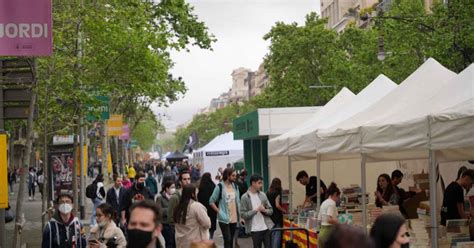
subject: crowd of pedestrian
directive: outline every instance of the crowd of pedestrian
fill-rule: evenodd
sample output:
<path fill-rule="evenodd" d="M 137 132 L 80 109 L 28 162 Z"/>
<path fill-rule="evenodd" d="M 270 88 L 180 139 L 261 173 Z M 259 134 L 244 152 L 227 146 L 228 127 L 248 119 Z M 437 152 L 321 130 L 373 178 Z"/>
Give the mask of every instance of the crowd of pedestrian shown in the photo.
<path fill-rule="evenodd" d="M 263 192 L 263 177 L 257 174 L 251 175 L 247 184 L 247 173 L 244 169 L 238 172 L 229 166 L 222 170 L 217 180 L 208 172 L 201 174 L 202 167 L 179 163 L 166 165 L 162 163 L 142 166 L 125 166 L 124 175 L 114 174 L 112 186 L 106 191 L 102 174 L 97 174 L 93 182 L 86 187 L 86 195 L 93 205 L 89 231 L 84 233 L 81 222 L 73 214 L 74 199 L 69 194 L 59 194 L 56 200 L 56 212 L 44 228 L 42 248 L 65 247 L 138 247 L 186 248 L 191 247 L 214 247 L 215 233 L 218 225 L 222 233 L 224 248 L 238 247 L 238 236 L 252 237 L 253 247 L 278 248 L 282 245 L 281 232 L 271 230 L 283 227 L 283 214 L 287 212 L 282 203 L 282 187 L 280 178 L 273 178 L 267 192 Z M 369 236 L 357 228 L 339 224 L 336 217 L 336 205 L 341 193 L 336 184 L 332 183 L 325 191 L 326 200 L 322 203 L 318 218 L 322 220 L 319 238 L 319 247 L 372 247 L 377 248 L 404 247 L 409 241 L 403 216 L 383 215 L 376 220 Z M 298 181 L 309 180 L 307 175 L 302 175 Z"/>

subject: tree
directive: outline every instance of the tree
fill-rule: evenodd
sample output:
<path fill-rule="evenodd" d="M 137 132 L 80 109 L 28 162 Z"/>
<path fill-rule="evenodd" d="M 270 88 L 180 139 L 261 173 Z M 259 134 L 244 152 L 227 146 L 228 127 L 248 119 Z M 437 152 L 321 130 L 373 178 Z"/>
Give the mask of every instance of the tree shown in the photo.
<path fill-rule="evenodd" d="M 157 134 L 165 131 L 163 126 L 157 121 L 155 116 L 153 112 L 149 111 L 147 115 L 140 121 L 136 127 L 133 132 L 133 136 L 138 142 L 141 148 L 145 151 L 149 151 L 155 143 Z"/>
<path fill-rule="evenodd" d="M 186 92 L 184 81 L 179 77 L 174 76 L 169 72 L 173 65 L 170 55 L 170 50 L 186 50 L 190 45 L 209 50 L 215 39 L 208 31 L 206 26 L 193 13 L 193 8 L 183 0 L 144 1 L 138 0 L 125 1 L 114 0 L 110 1 L 53 1 L 54 54 L 50 57 L 37 59 L 37 88 L 40 117 L 35 122 L 35 130 L 42 134 L 45 143 L 49 142 L 51 135 L 78 133 L 79 118 L 86 114 L 86 105 L 97 106 L 96 95 L 110 96 L 112 113 L 123 114 L 131 124 L 132 130 L 139 125 L 143 118 L 143 110 L 148 111 L 151 104 L 156 103 L 163 106 L 175 101 Z M 17 203 L 17 216 L 21 216 L 23 206 Z M 18 239 L 19 233 L 16 229 L 14 240 Z M 159 123 L 154 120 L 153 127 L 159 127 Z M 20 191 L 19 201 L 25 200 Z M 153 122 L 148 116 L 145 123 Z"/>

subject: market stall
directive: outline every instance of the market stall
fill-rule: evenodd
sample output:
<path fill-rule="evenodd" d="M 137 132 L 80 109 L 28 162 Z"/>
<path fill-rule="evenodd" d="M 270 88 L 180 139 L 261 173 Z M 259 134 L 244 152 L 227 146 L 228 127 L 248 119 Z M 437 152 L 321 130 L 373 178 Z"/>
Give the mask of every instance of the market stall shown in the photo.
<path fill-rule="evenodd" d="M 243 142 L 239 140 L 233 140 L 233 132 L 227 132 L 216 137 L 206 145 L 193 153 L 193 164 L 201 164 L 203 167 L 203 171 L 211 173 L 212 178 L 215 178 L 217 172 L 219 167 L 225 168 L 227 163 L 233 163 L 243 158 Z"/>
<path fill-rule="evenodd" d="M 428 59 L 393 92 L 366 111 L 362 112 L 350 119 L 327 130 L 322 130 L 317 133 L 317 140 L 319 156 L 324 160 L 332 160 L 355 156 L 361 158 L 362 188 L 365 188 L 365 166 L 367 162 L 394 160 L 394 161 L 420 159 L 429 160 L 430 199 L 429 206 L 430 211 L 431 247 L 438 247 L 437 195 L 436 182 L 438 162 L 468 159 L 474 157 L 473 124 L 472 118 L 473 114 L 472 96 L 474 87 L 472 77 L 472 65 L 459 75 L 452 72 L 445 68 L 433 59 Z"/>
<path fill-rule="evenodd" d="M 243 115 L 233 121 L 233 131 L 235 140 L 243 140 L 244 148 L 244 160 L 245 168 L 250 174 L 257 173 L 263 176 L 264 180 L 264 191 L 269 187 L 269 170 L 268 141 L 269 139 L 286 132 L 308 119 L 321 109 L 318 107 L 289 107 L 287 108 L 263 108 Z M 282 182 L 283 187 L 287 187 L 287 182 Z"/>
<path fill-rule="evenodd" d="M 398 86 L 384 75 L 380 75 L 375 79 L 357 95 L 347 94 L 343 90 L 327 103 L 313 118 L 282 135 L 270 140 L 269 145 L 269 153 L 271 157 L 282 156 L 287 156 L 289 167 L 296 171 L 287 175 L 278 174 L 281 168 L 272 169 L 272 177 L 289 177 L 290 182 L 295 179 L 293 177 L 298 170 L 305 169 L 306 165 L 311 166 L 316 173 L 316 146 L 314 136 L 319 128 L 329 127 L 352 116 L 357 113 L 367 108 L 382 98 Z M 321 178 L 332 181 L 343 182 L 347 182 L 347 186 L 355 182 L 351 180 L 359 172 L 355 169 L 352 173 L 340 173 L 347 172 L 349 163 L 342 164 L 337 166 L 331 162 L 330 167 L 326 166 L 326 171 Z M 394 163 L 390 163 L 384 167 L 394 168 Z M 372 170 L 373 174 L 377 174 L 379 170 Z M 298 192 L 291 187 L 291 192 Z M 355 161 L 351 163 L 359 163 Z"/>

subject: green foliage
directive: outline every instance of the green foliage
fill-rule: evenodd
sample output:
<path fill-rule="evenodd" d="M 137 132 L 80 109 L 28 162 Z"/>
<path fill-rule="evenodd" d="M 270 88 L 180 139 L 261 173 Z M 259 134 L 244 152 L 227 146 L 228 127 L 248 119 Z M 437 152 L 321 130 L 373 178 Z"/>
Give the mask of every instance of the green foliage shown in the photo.
<path fill-rule="evenodd" d="M 225 116 L 230 120 L 255 108 L 324 105 L 337 92 L 332 89 L 310 89 L 310 85 L 321 85 L 334 86 L 339 90 L 345 86 L 357 94 L 380 74 L 384 74 L 399 84 L 428 58 L 432 57 L 451 70 L 459 72 L 471 64 L 474 59 L 474 0 L 452 0 L 445 4 L 439 0 L 430 13 L 426 11 L 423 0 L 393 0 L 390 10 L 386 13 L 377 13 L 383 18 L 374 18 L 369 28 L 361 29 L 351 24 L 340 34 L 325 28 L 325 20 L 318 18 L 315 13 L 309 13 L 303 26 L 295 23 L 287 24 L 278 21 L 263 39 L 270 41 L 269 51 L 264 60 L 266 70 L 270 80 L 269 85 L 261 94 L 242 106 L 233 105 L 209 115 L 197 115 L 188 127 L 178 130 L 176 140 L 178 144 L 183 144 L 191 131 L 195 130 L 200 134 L 202 146 L 217 135 L 227 131 L 222 127 L 223 119 L 218 116 Z M 377 59 L 379 37 L 384 37 L 385 60 L 381 61 Z M 222 114 L 228 111 L 232 114 Z M 372 11 L 368 9 L 360 12 Z M 241 108 L 239 111 L 232 108 Z"/>
<path fill-rule="evenodd" d="M 145 1 L 138 0 L 126 1 L 113 0 L 111 1 L 84 1 L 83 7 L 78 1 L 53 1 L 54 41 L 54 53 L 52 57 L 38 59 L 39 96 L 40 116 L 36 121 L 38 130 L 43 130 L 45 125 L 55 133 L 74 133 L 75 122 L 80 114 L 85 115 L 85 105 L 99 105 L 94 96 L 105 95 L 111 98 L 110 112 L 124 115 L 125 120 L 129 123 L 132 135 L 137 127 L 140 135 L 144 134 L 144 127 L 159 127 L 155 119 L 148 116 L 151 104 L 156 103 L 161 106 L 165 106 L 175 101 L 185 93 L 186 89 L 183 80 L 170 74 L 173 63 L 170 56 L 170 49 L 181 50 L 193 45 L 209 50 L 215 38 L 209 34 L 206 26 L 192 13 L 193 8 L 183 0 Z M 64 104 L 58 104 L 57 99 L 61 99 Z M 149 133 L 149 137 L 157 136 Z"/>
<path fill-rule="evenodd" d="M 165 130 L 163 126 L 156 119 L 155 115 L 149 110 L 147 113 L 137 125 L 134 131 L 133 135 L 142 149 L 146 151 L 150 150 L 152 146 L 155 142 L 156 137 L 159 132 L 164 132 Z"/>

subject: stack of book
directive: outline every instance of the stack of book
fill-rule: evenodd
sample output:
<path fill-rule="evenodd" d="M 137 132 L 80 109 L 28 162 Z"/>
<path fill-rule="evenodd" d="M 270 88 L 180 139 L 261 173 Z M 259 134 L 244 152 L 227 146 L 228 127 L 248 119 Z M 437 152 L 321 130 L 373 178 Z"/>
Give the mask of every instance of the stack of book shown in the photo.
<path fill-rule="evenodd" d="M 409 220 L 411 229 L 411 237 L 410 235 L 411 243 L 411 247 L 422 248 L 427 248 L 431 247 L 430 244 L 430 240 L 428 230 L 427 228 L 429 223 L 428 222 L 427 224 L 425 219 L 411 219 L 413 220 Z"/>

